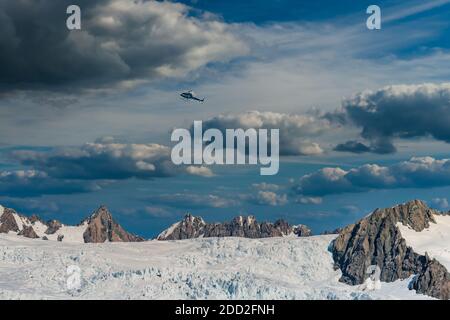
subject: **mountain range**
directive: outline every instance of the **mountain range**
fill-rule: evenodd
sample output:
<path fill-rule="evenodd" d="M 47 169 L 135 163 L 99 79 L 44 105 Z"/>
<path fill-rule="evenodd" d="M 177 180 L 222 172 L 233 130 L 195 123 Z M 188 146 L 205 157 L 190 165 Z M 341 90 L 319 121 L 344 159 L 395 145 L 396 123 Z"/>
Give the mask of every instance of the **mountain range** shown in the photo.
<path fill-rule="evenodd" d="M 12 233 L 29 238 L 47 240 L 52 240 L 64 242 L 87 243 L 120 242 L 132 242 L 143 241 L 144 238 L 137 236 L 126 231 L 114 220 L 111 214 L 105 206 L 100 207 L 88 217 L 75 226 L 70 226 L 63 224 L 57 220 L 50 220 L 45 222 L 35 215 L 28 217 L 18 213 L 14 210 L 0 206 L 0 233 Z"/>
<path fill-rule="evenodd" d="M 182 220 L 172 225 L 157 236 L 157 240 L 180 240 L 193 238 L 222 237 L 235 237 L 256 238 L 279 237 L 293 235 L 303 237 L 312 235 L 311 229 L 304 225 L 297 225 L 293 226 L 284 220 L 280 219 L 273 223 L 267 222 L 263 222 L 259 223 L 254 216 L 238 216 L 234 218 L 229 222 L 217 223 L 207 223 L 200 217 L 193 216 L 188 213 Z"/>
<path fill-rule="evenodd" d="M 134 242 L 148 243 L 149 254 L 160 255 L 165 252 L 162 248 L 171 248 L 175 251 L 187 241 L 214 241 L 202 242 L 206 247 L 215 246 L 207 251 L 213 255 L 204 257 L 206 265 L 230 255 L 222 252 L 228 244 L 234 246 L 237 241 L 243 246 L 257 246 L 240 254 L 264 254 L 269 259 L 280 261 L 271 245 L 290 247 L 289 256 L 295 269 L 295 262 L 300 263 L 295 253 L 305 256 L 313 260 L 315 256 L 323 256 L 316 267 L 304 266 L 305 270 L 293 277 L 308 278 L 313 277 L 313 268 L 320 268 L 332 278 L 337 271 L 337 280 L 329 280 L 336 286 L 335 281 L 352 288 L 366 287 L 372 278 L 369 270 L 375 266 L 379 269 L 379 280 L 386 284 L 407 282 L 405 289 L 413 290 L 418 294 L 446 300 L 450 298 L 450 214 L 429 208 L 424 201 L 414 200 L 390 208 L 378 209 L 355 223 L 322 235 L 312 236 L 310 229 L 304 225 L 291 225 L 282 219 L 275 222 L 258 222 L 254 216 L 238 216 L 228 222 L 218 223 L 207 223 L 202 218 L 188 214 L 181 220 L 159 234 L 154 241 L 147 241 L 124 230 L 114 219 L 106 207 L 102 206 L 76 226 L 67 226 L 55 220 L 44 222 L 36 216 L 26 217 L 9 208 L 0 207 L 0 233 L 27 238 L 77 243 Z M 182 265 L 191 263 L 192 257 L 197 254 L 192 252 L 183 257 Z M 271 242 L 250 242 L 252 239 L 266 240 Z M 222 245 L 214 239 L 225 239 Z M 263 266 L 255 266 L 261 272 Z M 274 280 L 274 286 L 282 285 Z M 269 245 L 268 251 L 261 249 Z M 197 250 L 203 251 L 203 244 Z M 161 247 L 161 242 L 169 243 Z M 301 260 L 301 265 L 308 262 Z M 244 240 L 233 240 L 251 238 Z"/>

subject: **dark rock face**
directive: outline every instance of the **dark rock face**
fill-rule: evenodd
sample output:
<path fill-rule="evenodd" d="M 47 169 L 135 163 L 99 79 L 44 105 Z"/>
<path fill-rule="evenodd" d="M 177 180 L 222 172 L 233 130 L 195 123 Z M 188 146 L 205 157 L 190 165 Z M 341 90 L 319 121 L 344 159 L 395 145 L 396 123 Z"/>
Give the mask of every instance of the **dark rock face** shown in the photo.
<path fill-rule="evenodd" d="M 423 270 L 416 276 L 411 285 L 412 288 L 416 290 L 416 292 L 420 293 L 441 299 L 448 300 L 450 299 L 450 274 L 443 265 L 436 260 L 435 259 L 431 260 L 426 255 L 426 261 L 424 264 Z"/>
<path fill-rule="evenodd" d="M 4 208 L 3 214 L 1 215 L 0 220 L 0 233 L 7 233 L 11 231 L 18 232 L 19 230 L 19 226 L 18 226 L 14 217 L 15 216 L 12 215 L 17 213 L 13 210 L 8 208 Z"/>
<path fill-rule="evenodd" d="M 126 232 L 121 226 L 114 221 L 111 215 L 106 207 L 102 206 L 87 219 L 83 221 L 80 225 L 87 225 L 83 235 L 84 242 L 102 242 L 109 241 L 113 242 L 118 241 L 123 242 L 140 241 L 144 241 L 145 239 Z M 4 208 L 0 206 L 0 233 L 14 232 L 18 235 L 30 238 L 38 238 L 41 236 L 47 240 L 49 239 L 42 234 L 38 235 L 33 228 L 37 223 L 41 223 L 47 227 L 44 233 L 50 235 L 57 233 L 63 227 L 62 223 L 56 220 L 51 220 L 45 223 L 39 217 L 35 215 L 28 217 L 19 214 L 13 210 L 8 208 Z M 64 234 L 58 234 L 57 240 L 61 242 L 64 238 Z M 15 214 L 22 221 L 20 226 L 17 224 Z"/>
<path fill-rule="evenodd" d="M 44 234 L 46 234 L 50 235 L 56 233 L 62 226 L 62 225 L 59 221 L 55 220 L 49 220 L 46 224 L 48 227 Z"/>
<path fill-rule="evenodd" d="M 244 217 L 240 216 L 233 218 L 231 222 L 221 223 L 208 224 L 205 229 L 203 237 L 228 237 L 232 236 L 235 237 L 258 238 L 272 237 L 279 236 L 283 236 L 282 231 L 286 226 L 283 224 L 279 225 L 279 228 L 273 226 L 273 224 L 265 222 L 259 224 L 253 216 Z"/>
<path fill-rule="evenodd" d="M 41 223 L 46 224 L 35 214 L 33 214 L 29 219 L 29 220 L 32 224 L 39 221 L 39 222 L 43 222 Z"/>
<path fill-rule="evenodd" d="M 98 210 L 91 215 L 91 217 L 87 219 L 87 228 L 83 235 L 84 241 L 86 243 L 102 243 L 106 241 L 117 242 L 132 242 L 143 241 L 144 239 L 126 232 L 121 226 L 114 221 L 111 214 L 105 206 L 101 206 Z"/>
<path fill-rule="evenodd" d="M 187 214 L 184 219 L 163 232 L 156 238 L 159 240 L 179 240 L 202 237 L 237 237 L 256 238 L 279 237 L 294 233 L 299 236 L 307 236 L 311 235 L 310 229 L 305 226 L 301 225 L 293 227 L 283 220 L 278 220 L 274 223 L 270 223 L 266 222 L 258 223 L 253 215 L 245 217 L 241 216 L 233 218 L 230 222 L 218 223 L 207 223 L 201 218 Z"/>
<path fill-rule="evenodd" d="M 350 285 L 362 284 L 369 276 L 366 272 L 369 266 L 376 265 L 381 269 L 381 281 L 390 282 L 400 279 L 405 279 L 414 274 L 418 275 L 417 286 L 423 292 L 433 293 L 433 297 L 442 297 L 446 294 L 432 285 L 438 279 L 433 277 L 433 281 L 426 281 L 425 273 L 441 278 L 444 273 L 442 269 L 435 266 L 431 270 L 429 259 L 414 252 L 412 248 L 408 247 L 396 225 L 400 222 L 419 232 L 429 227 L 430 223 L 436 222 L 432 215 L 436 212 L 429 208 L 421 201 L 416 200 L 394 207 L 381 210 L 377 209 L 369 216 L 354 224 L 348 226 L 343 229 L 333 243 L 331 249 L 336 267 L 342 271 L 341 281 Z M 445 267 L 441 266 L 445 271 Z"/>
<path fill-rule="evenodd" d="M 25 237 L 34 239 L 39 238 L 39 237 L 34 230 L 32 226 L 24 226 L 24 228 L 17 234 L 20 235 L 21 235 Z"/>
<path fill-rule="evenodd" d="M 190 214 L 186 214 L 183 220 L 174 225 L 170 228 L 161 233 L 157 238 L 159 240 L 181 240 L 193 238 L 197 238 L 203 235 L 205 232 L 206 223 L 204 222 L 202 218 L 193 216 Z"/>
<path fill-rule="evenodd" d="M 19 214 L 12 209 L 4 208 L 3 213 L 0 218 L 0 233 L 7 233 L 11 231 L 15 232 L 19 235 L 30 238 L 39 238 L 39 237 L 34 230 L 31 225 L 18 225 L 14 216 L 15 215 L 23 219 L 28 223 L 33 223 L 37 221 L 40 221 L 38 217 L 34 215 L 29 219 Z"/>
<path fill-rule="evenodd" d="M 3 213 L 0 217 L 0 233 L 16 232 L 18 236 L 19 235 L 30 238 L 40 238 L 36 233 L 33 228 L 30 224 L 33 224 L 38 221 L 41 221 L 37 215 L 33 215 L 29 218 L 19 214 L 12 209 L 4 208 Z M 24 224 L 18 225 L 14 215 L 15 215 L 25 222 Z"/>
<path fill-rule="evenodd" d="M 293 233 L 300 237 L 305 237 L 312 236 L 312 232 L 310 228 L 305 225 L 298 225 L 294 227 Z"/>

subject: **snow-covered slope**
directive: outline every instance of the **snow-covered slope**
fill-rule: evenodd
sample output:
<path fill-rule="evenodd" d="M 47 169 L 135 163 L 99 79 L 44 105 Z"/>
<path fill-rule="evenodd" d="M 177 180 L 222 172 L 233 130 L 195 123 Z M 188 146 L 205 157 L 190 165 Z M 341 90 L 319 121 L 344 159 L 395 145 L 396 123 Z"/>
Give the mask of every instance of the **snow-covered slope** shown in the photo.
<path fill-rule="evenodd" d="M 388 284 L 382 283 L 380 290 L 364 291 L 362 286 L 351 286 L 338 282 L 340 271 L 333 269 L 333 261 L 328 248 L 335 235 L 317 236 L 303 238 L 285 237 L 258 239 L 234 238 L 208 238 L 177 241 L 151 241 L 136 243 L 117 243 L 83 244 L 33 240 L 9 234 L 0 234 L 0 299 L 19 298 L 50 298 L 63 299 L 67 298 L 90 299 L 303 299 L 423 299 L 428 298 L 407 289 L 409 279 Z M 80 268 L 82 280 L 81 288 L 77 293 L 67 291 L 67 268 L 74 265 Z"/>
<path fill-rule="evenodd" d="M 169 238 L 173 233 L 176 228 L 178 228 L 181 223 L 182 222 L 177 222 L 171 225 L 171 226 L 160 233 L 156 238 L 157 239 L 162 239 Z"/>
<path fill-rule="evenodd" d="M 407 245 L 413 248 L 415 252 L 423 255 L 426 253 L 432 258 L 437 260 L 449 270 L 450 270 L 450 215 L 434 215 L 435 223 L 430 223 L 430 227 L 419 232 L 414 231 L 413 229 L 400 223 L 397 225 L 403 237 L 406 241 Z"/>
<path fill-rule="evenodd" d="M 15 211 L 12 215 L 20 232 L 26 227 L 32 227 L 37 236 L 42 239 L 44 237 L 48 240 L 52 241 L 57 241 L 60 236 L 60 241 L 78 243 L 84 243 L 83 234 L 87 228 L 87 222 L 85 221 L 81 224 L 77 226 L 69 226 L 62 224 L 60 228 L 56 232 L 52 234 L 47 234 L 48 225 L 39 220 L 33 222 L 27 217 L 17 214 Z M 0 211 L 0 216 L 4 212 Z M 15 234 L 15 232 L 11 232 L 9 233 Z"/>
<path fill-rule="evenodd" d="M 101 206 L 78 225 L 74 226 L 65 225 L 56 220 L 52 220 L 45 222 L 35 215 L 28 217 L 20 214 L 12 209 L 0 207 L 0 233 L 15 234 L 29 238 L 54 241 L 76 243 L 127 242 L 132 242 L 145 240 L 143 238 L 127 232 L 113 219 L 112 215 L 105 206 Z"/>
<path fill-rule="evenodd" d="M 86 221 L 81 224 L 77 226 L 69 226 L 62 224 L 60 228 L 56 232 L 52 234 L 46 234 L 45 231 L 47 230 L 48 226 L 44 224 L 39 221 L 32 223 L 32 226 L 36 233 L 40 238 L 46 237 L 49 240 L 57 241 L 59 237 L 62 237 L 61 241 L 65 242 L 78 243 L 84 243 L 83 235 L 86 230 L 88 225 Z"/>

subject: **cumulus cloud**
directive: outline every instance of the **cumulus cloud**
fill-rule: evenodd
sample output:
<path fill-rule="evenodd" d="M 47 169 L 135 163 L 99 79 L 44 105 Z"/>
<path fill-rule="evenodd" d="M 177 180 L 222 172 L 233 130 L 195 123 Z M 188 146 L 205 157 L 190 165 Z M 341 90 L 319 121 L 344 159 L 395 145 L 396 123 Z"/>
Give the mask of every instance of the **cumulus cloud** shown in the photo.
<path fill-rule="evenodd" d="M 250 128 L 259 129 L 279 129 L 280 137 L 280 155 L 317 155 L 323 153 L 323 149 L 317 143 L 310 140 L 316 137 L 325 131 L 329 126 L 329 121 L 326 119 L 319 119 L 313 115 L 300 115 L 271 112 L 251 111 L 239 114 L 222 114 L 203 121 L 203 129 L 215 128 L 225 132 L 226 129 L 234 129 L 241 128 L 245 130 Z"/>
<path fill-rule="evenodd" d="M 354 141 L 350 141 L 336 146 L 335 150 L 359 153 L 363 152 L 386 153 L 396 152 L 392 139 L 399 138 L 407 139 L 421 137 L 429 137 L 449 143 L 450 139 L 450 83 L 434 84 L 429 83 L 418 85 L 398 85 L 385 87 L 376 91 L 367 91 L 361 92 L 343 102 L 342 110 L 325 116 L 329 119 L 342 124 L 351 124 L 361 128 L 361 137 L 368 141 L 369 145 Z"/>
<path fill-rule="evenodd" d="M 57 148 L 45 151 L 25 150 L 14 150 L 8 156 L 22 166 L 28 170 L 0 171 L 0 196 L 28 197 L 52 194 L 69 194 L 85 192 L 92 192 L 100 189 L 108 184 L 121 180 L 134 178 L 139 179 L 146 179 L 170 177 L 176 175 L 185 174 L 206 177 L 215 176 L 210 168 L 199 166 L 175 166 L 170 159 L 170 148 L 157 144 L 133 144 L 119 143 L 111 138 L 102 138 L 93 143 L 87 143 L 79 147 Z"/>
<path fill-rule="evenodd" d="M 33 170 L 18 170 L 16 171 L 0 171 L 0 193 L 2 196 L 17 197 L 29 197 L 38 196 L 46 194 L 70 194 L 88 192 L 92 192 L 101 189 L 100 184 L 96 183 L 77 180 L 55 179 L 51 177 L 45 172 Z"/>
<path fill-rule="evenodd" d="M 195 175 L 205 177 L 213 177 L 214 175 L 214 174 L 210 168 L 202 166 L 187 166 L 186 168 L 186 172 L 192 175 Z"/>
<path fill-rule="evenodd" d="M 96 143 L 87 143 L 80 147 L 66 148 L 58 149 L 48 152 L 43 152 L 24 150 L 16 151 L 12 153 L 13 157 L 23 165 L 29 166 L 45 172 L 52 177 L 62 179 L 84 179 L 88 180 L 103 179 L 117 180 L 131 178 L 143 178 L 164 177 L 173 175 L 176 171 L 170 159 L 170 148 L 157 144 L 124 144 L 111 142 L 107 143 L 94 142 Z"/>
<path fill-rule="evenodd" d="M 372 151 L 372 149 L 368 146 L 361 142 L 351 140 L 337 145 L 336 145 L 334 149 L 335 151 L 344 152 L 359 153 L 363 153 Z"/>
<path fill-rule="evenodd" d="M 213 173 L 210 168 L 199 166 L 175 166 L 172 162 L 170 156 L 170 150 L 167 146 L 156 144 L 129 144 L 116 142 L 111 138 L 102 138 L 93 143 L 87 143 L 79 147 L 57 148 L 49 151 L 17 150 L 11 152 L 10 156 L 22 165 L 33 169 L 49 178 L 64 180 L 121 180 L 133 178 L 142 179 L 162 178 L 182 174 L 195 175 L 205 177 L 212 177 Z"/>
<path fill-rule="evenodd" d="M 401 162 L 388 166 L 382 166 L 375 164 L 366 164 L 359 167 L 348 170 L 344 170 L 340 168 L 324 168 L 310 174 L 304 175 L 293 187 L 294 191 L 299 194 L 306 196 L 323 196 L 331 194 L 337 194 L 349 192 L 362 192 L 375 189 L 416 188 L 429 188 L 450 185 L 450 159 L 444 159 L 440 160 L 429 157 L 414 157 L 409 160 Z"/>
<path fill-rule="evenodd" d="M 210 15 L 194 15 L 190 7 L 183 4 L 164 1 L 92 0 L 83 0 L 77 1 L 82 13 L 82 30 L 69 31 L 66 27 L 66 8 L 73 2 L 68 0 L 55 1 L 43 0 L 37 4 L 29 1 L 0 1 L 0 8 L 0 91 L 47 89 L 94 89 L 107 86 L 127 87 L 159 77 L 176 77 L 215 61 L 225 61 L 247 52 L 247 45 L 229 32 L 227 25 Z"/>
<path fill-rule="evenodd" d="M 245 195 L 241 196 L 241 198 L 255 204 L 260 205 L 278 206 L 282 206 L 288 203 L 287 195 L 285 194 L 280 195 L 274 192 L 270 191 L 266 191 L 260 190 L 255 194 L 249 195 Z"/>
<path fill-rule="evenodd" d="M 300 180 L 298 184 L 294 185 L 294 189 L 300 194 L 314 196 L 322 196 L 328 194 L 341 193 L 345 192 L 349 192 L 353 189 L 351 185 L 345 178 L 347 172 L 339 168 L 324 168 L 316 172 L 303 176 Z"/>

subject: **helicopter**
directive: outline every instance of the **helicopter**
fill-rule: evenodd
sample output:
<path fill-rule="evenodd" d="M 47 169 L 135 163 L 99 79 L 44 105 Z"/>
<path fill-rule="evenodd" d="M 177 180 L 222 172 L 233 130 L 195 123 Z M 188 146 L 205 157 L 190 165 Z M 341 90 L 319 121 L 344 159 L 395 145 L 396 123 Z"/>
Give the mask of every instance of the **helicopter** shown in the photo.
<path fill-rule="evenodd" d="M 186 100 L 194 100 L 199 102 L 203 102 L 205 101 L 204 97 L 203 99 L 196 97 L 194 92 L 191 89 L 190 91 L 184 92 L 180 94 L 181 97 Z"/>

